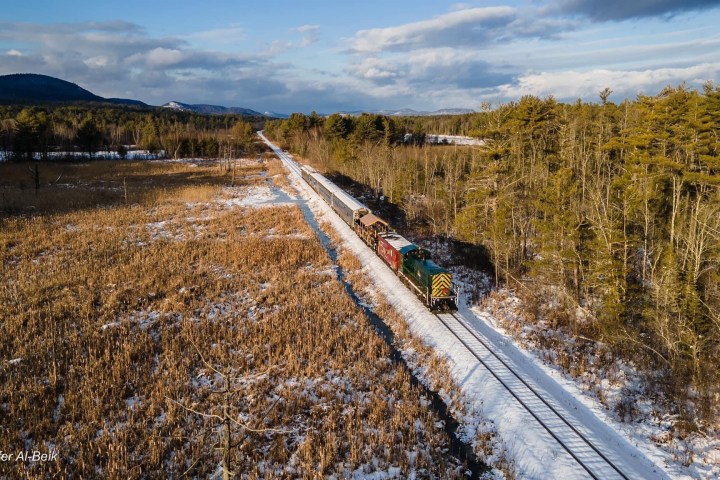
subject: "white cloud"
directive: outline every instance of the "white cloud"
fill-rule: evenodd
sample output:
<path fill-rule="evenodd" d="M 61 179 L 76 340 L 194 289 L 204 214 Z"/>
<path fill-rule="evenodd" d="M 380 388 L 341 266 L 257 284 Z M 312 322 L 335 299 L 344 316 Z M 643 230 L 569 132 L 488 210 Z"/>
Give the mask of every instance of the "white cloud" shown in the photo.
<path fill-rule="evenodd" d="M 301 48 L 306 48 L 318 42 L 320 40 L 317 32 L 321 29 L 319 25 L 313 25 L 307 24 L 290 30 L 293 32 L 301 33 L 305 34 L 297 46 Z"/>
<path fill-rule="evenodd" d="M 274 40 L 266 51 L 267 56 L 274 56 L 282 53 L 290 49 L 294 46 L 292 42 L 281 41 L 279 40 Z"/>
<path fill-rule="evenodd" d="M 184 53 L 177 49 L 155 48 L 144 55 L 148 65 L 152 67 L 167 67 L 176 65 L 183 61 L 185 57 Z"/>
<path fill-rule="evenodd" d="M 308 24 L 300 26 L 294 29 L 294 31 L 301 33 L 306 33 L 315 32 L 319 30 L 321 26 L 317 25 L 313 25 Z"/>
<path fill-rule="evenodd" d="M 305 48 L 315 43 L 319 40 L 316 36 L 310 35 L 308 36 L 304 36 L 299 45 L 299 47 L 304 48 Z"/>
<path fill-rule="evenodd" d="M 576 98 L 595 99 L 599 91 L 607 87 L 613 90 L 618 96 L 625 95 L 633 97 L 642 91 L 652 95 L 665 86 L 678 84 L 685 82 L 692 86 L 699 86 L 709 80 L 716 81 L 720 80 L 720 63 L 706 63 L 698 65 L 680 68 L 662 68 L 642 70 L 617 70 L 597 69 L 581 72 L 573 71 L 532 73 L 519 76 L 515 84 L 503 85 L 496 90 L 503 98 L 517 98 L 524 95 L 546 96 L 551 95 L 561 99 L 571 99 Z"/>
<path fill-rule="evenodd" d="M 517 10 L 511 7 L 503 6 L 499 7 L 474 8 L 455 11 L 431 19 L 393 27 L 364 30 L 358 31 L 352 44 L 352 50 L 359 52 L 378 52 L 382 50 L 416 48 L 420 47 L 470 44 L 488 40 L 494 37 L 497 26 L 506 25 L 516 18 Z"/>
<path fill-rule="evenodd" d="M 371 58 L 362 61 L 349 69 L 349 73 L 358 77 L 372 80 L 393 78 L 398 77 L 400 69 L 396 64 L 379 59 Z"/>
<path fill-rule="evenodd" d="M 483 52 L 470 49 L 455 49 L 447 47 L 420 49 L 414 51 L 382 57 L 366 57 L 349 66 L 346 71 L 349 75 L 373 81 L 378 86 L 393 82 L 416 89 L 424 96 L 430 92 L 450 88 L 489 88 L 508 83 L 519 71 L 492 65 L 485 60 Z"/>
<path fill-rule="evenodd" d="M 106 55 L 100 55 L 91 57 L 83 61 L 88 67 L 95 68 L 101 68 L 109 66 L 113 60 L 112 58 Z"/>
<path fill-rule="evenodd" d="M 18 51 L 20 50 L 13 49 L 9 49 L 11 50 L 6 51 L 6 55 L 11 56 L 19 57 L 23 56 L 22 52 Z"/>

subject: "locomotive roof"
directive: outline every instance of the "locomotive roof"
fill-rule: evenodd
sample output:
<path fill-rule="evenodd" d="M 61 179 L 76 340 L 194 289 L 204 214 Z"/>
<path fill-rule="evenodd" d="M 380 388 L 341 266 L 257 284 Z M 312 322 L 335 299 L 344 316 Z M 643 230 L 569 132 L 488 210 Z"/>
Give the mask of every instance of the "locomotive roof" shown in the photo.
<path fill-rule="evenodd" d="M 417 248 L 414 244 L 403 237 L 396 233 L 391 232 L 379 234 L 384 239 L 395 249 L 401 253 L 404 254 Z"/>
<path fill-rule="evenodd" d="M 323 185 L 328 190 L 340 201 L 353 211 L 362 210 L 371 211 L 367 207 L 348 194 L 325 177 L 317 172 L 311 172 L 310 175 Z"/>
<path fill-rule="evenodd" d="M 389 225 L 385 221 L 371 213 L 369 213 L 361 218 L 360 221 L 366 226 L 370 226 L 376 224 L 376 223 L 380 223 L 386 226 Z"/>
<path fill-rule="evenodd" d="M 423 265 L 428 273 L 432 275 L 443 273 L 449 273 L 448 270 L 438 265 L 431 260 L 426 260 L 420 261 Z"/>
<path fill-rule="evenodd" d="M 432 276 L 443 273 L 449 273 L 449 271 L 435 263 L 431 258 L 431 252 L 421 247 L 417 247 L 409 257 L 415 264 L 419 266 L 428 274 Z"/>

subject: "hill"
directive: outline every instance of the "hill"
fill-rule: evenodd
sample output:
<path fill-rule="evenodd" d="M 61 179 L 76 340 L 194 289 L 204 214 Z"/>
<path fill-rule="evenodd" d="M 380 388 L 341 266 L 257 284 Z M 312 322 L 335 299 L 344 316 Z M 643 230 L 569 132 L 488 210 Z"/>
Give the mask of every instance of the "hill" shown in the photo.
<path fill-rule="evenodd" d="M 433 111 L 418 111 L 406 108 L 395 110 L 384 109 L 386 110 L 368 110 L 344 111 L 336 112 L 342 115 L 359 116 L 364 113 L 369 113 L 387 116 L 402 116 L 406 117 L 419 116 L 429 116 L 452 115 L 460 115 L 472 113 L 475 113 L 475 110 L 460 108 L 452 108 Z"/>
<path fill-rule="evenodd" d="M 134 100 L 101 97 L 73 83 L 53 77 L 39 74 L 12 74 L 0 76 L 0 103 L 22 103 L 35 104 L 69 102 L 96 102 L 126 105 L 147 106 L 142 102 Z"/>
<path fill-rule="evenodd" d="M 162 107 L 179 111 L 185 111 L 211 115 L 217 115 L 236 114 L 254 116 L 267 116 L 267 115 L 250 109 L 239 107 L 227 107 L 215 105 L 201 104 L 187 104 L 175 101 L 172 101 L 162 105 Z"/>

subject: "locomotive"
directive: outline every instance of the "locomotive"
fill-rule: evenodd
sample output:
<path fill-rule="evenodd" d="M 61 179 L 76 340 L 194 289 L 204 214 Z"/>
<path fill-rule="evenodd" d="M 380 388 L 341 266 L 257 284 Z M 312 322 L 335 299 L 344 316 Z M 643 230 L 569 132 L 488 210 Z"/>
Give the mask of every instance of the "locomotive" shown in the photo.
<path fill-rule="evenodd" d="M 370 209 L 341 189 L 310 166 L 303 166 L 301 170 L 302 177 L 356 233 L 404 282 L 410 286 L 430 310 L 457 310 L 457 295 L 453 288 L 451 273 L 432 261 L 430 252 L 414 244 L 392 230 L 387 222 L 373 214 Z"/>

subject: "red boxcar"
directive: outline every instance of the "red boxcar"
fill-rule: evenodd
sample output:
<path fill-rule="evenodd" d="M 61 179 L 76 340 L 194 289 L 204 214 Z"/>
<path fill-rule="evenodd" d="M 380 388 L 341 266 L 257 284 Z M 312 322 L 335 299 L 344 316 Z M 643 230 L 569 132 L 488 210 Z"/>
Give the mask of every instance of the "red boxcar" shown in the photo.
<path fill-rule="evenodd" d="M 392 232 L 378 234 L 378 240 L 377 253 L 394 271 L 398 271 L 401 267 L 403 256 L 406 253 L 413 250 L 417 247 L 405 238 Z"/>

